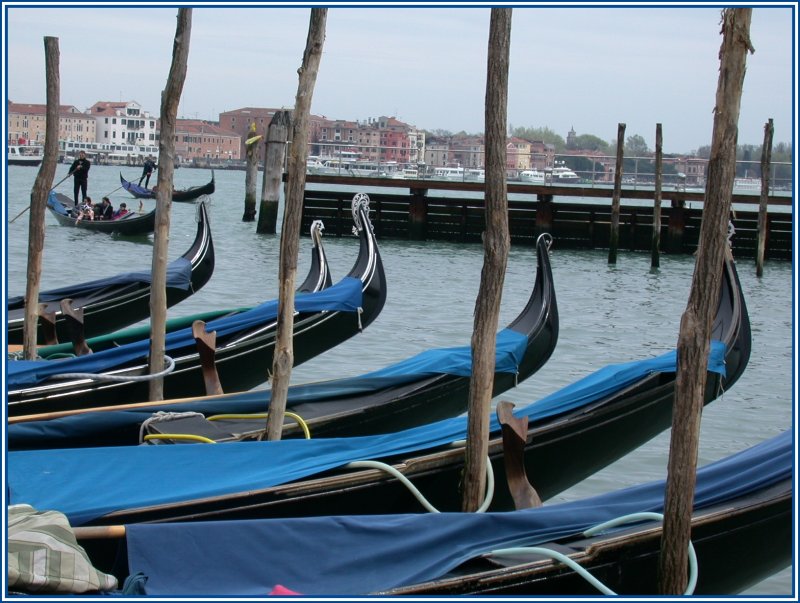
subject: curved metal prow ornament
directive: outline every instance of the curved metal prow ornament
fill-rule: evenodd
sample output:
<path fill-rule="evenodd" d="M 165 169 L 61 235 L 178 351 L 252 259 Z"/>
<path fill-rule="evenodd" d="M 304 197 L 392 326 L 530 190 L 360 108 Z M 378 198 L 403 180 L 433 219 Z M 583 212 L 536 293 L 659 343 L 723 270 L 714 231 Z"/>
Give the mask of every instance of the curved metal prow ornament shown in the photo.
<path fill-rule="evenodd" d="M 313 244 L 317 245 L 321 244 L 322 231 L 325 229 L 324 224 L 322 220 L 317 219 L 313 220 L 310 229 L 310 234 Z"/>
<path fill-rule="evenodd" d="M 537 244 L 543 237 L 547 246 L 547 251 L 550 252 L 553 244 L 553 238 L 551 234 L 547 232 L 540 234 L 537 238 Z"/>
<path fill-rule="evenodd" d="M 353 219 L 355 224 L 353 228 L 353 234 L 356 235 L 368 225 L 372 230 L 372 225 L 369 219 L 369 206 L 370 200 L 368 195 L 364 193 L 357 193 L 353 198 L 351 204 L 351 208 Z M 366 220 L 368 224 L 362 224 L 359 212 L 359 208 L 363 207 Z"/>

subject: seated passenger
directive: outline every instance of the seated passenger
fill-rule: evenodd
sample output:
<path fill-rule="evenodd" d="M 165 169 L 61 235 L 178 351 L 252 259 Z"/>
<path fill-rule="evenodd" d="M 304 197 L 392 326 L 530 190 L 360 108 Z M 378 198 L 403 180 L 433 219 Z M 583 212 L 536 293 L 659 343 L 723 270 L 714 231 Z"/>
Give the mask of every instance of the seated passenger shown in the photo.
<path fill-rule="evenodd" d="M 87 196 L 83 204 L 79 208 L 79 212 L 76 221 L 76 223 L 84 219 L 90 220 L 94 220 L 94 209 L 91 198 Z"/>
<path fill-rule="evenodd" d="M 127 209 L 126 203 L 121 203 L 118 210 L 114 213 L 112 219 L 118 219 L 124 216 L 129 213 Z"/>
<path fill-rule="evenodd" d="M 95 215 L 97 220 L 112 220 L 114 213 L 114 209 L 108 197 L 103 197 L 102 202 L 99 207 L 95 211 Z"/>

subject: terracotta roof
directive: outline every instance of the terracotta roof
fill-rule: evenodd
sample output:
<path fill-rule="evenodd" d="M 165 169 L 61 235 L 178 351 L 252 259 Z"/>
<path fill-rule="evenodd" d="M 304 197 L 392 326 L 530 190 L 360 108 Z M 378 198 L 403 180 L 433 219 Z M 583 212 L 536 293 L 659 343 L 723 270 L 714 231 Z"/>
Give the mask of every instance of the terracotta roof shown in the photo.
<path fill-rule="evenodd" d="M 45 104 L 36 104 L 14 103 L 9 101 L 7 111 L 9 113 L 15 113 L 41 115 L 45 115 L 47 108 Z M 69 105 L 59 105 L 59 115 L 73 115 L 77 114 L 81 115 L 85 115 L 77 109 L 77 107 Z"/>
<path fill-rule="evenodd" d="M 176 123 L 176 132 L 186 132 L 196 134 L 208 134 L 213 135 L 234 137 L 239 138 L 239 134 L 202 120 L 189 120 L 179 119 Z"/>
<path fill-rule="evenodd" d="M 125 109 L 129 103 L 127 102 L 99 101 L 94 104 L 90 109 L 90 112 L 94 114 L 97 113 L 103 113 L 107 110 L 115 111 L 121 109 Z"/>

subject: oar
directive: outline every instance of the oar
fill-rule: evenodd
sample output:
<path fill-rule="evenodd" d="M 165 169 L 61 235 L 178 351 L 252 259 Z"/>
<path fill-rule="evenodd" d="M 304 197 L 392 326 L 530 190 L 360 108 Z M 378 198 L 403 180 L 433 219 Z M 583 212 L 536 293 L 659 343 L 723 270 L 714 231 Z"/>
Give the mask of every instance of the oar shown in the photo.
<path fill-rule="evenodd" d="M 51 191 L 56 188 L 74 174 L 71 172 L 61 180 L 55 185 L 51 189 Z M 17 219 L 22 216 L 25 212 L 29 210 L 30 204 L 9 222 L 9 223 L 13 223 Z"/>
<path fill-rule="evenodd" d="M 114 193 L 123 188 L 122 184 L 121 186 L 120 186 L 112 191 L 112 192 L 106 194 L 105 197 L 109 197 Z"/>

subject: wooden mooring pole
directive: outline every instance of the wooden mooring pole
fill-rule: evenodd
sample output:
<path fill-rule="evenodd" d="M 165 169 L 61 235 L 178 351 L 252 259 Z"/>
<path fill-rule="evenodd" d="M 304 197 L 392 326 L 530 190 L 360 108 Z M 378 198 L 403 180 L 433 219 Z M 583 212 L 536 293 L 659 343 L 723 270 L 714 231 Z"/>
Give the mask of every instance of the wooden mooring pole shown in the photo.
<path fill-rule="evenodd" d="M 173 56 L 165 90 L 163 91 L 160 114 L 161 130 L 159 149 L 158 189 L 156 195 L 156 205 L 150 301 L 151 319 L 149 371 L 151 375 L 164 370 L 167 304 L 166 287 L 167 265 L 175 154 L 175 134 L 178 108 L 186 76 L 191 32 L 192 8 L 179 8 L 173 46 Z M 149 381 L 149 401 L 163 400 L 163 376 Z"/>
<path fill-rule="evenodd" d="M 260 146 L 258 143 L 262 137 L 257 135 L 256 124 L 253 122 L 250 126 L 247 140 L 245 141 L 246 149 L 245 192 L 244 212 L 242 219 L 243 222 L 251 222 L 255 220 L 256 208 L 257 185 L 259 150 Z"/>
<path fill-rule="evenodd" d="M 299 81 L 294 110 L 292 140 L 299 142 L 291 146 L 287 174 L 287 189 L 281 235 L 279 277 L 279 310 L 277 322 L 277 334 L 273 362 L 272 392 L 265 432 L 266 440 L 281 440 L 293 360 L 294 294 L 308 150 L 306 143 L 311 103 L 322 54 L 326 25 L 327 9 L 314 7 L 311 11 L 307 41 L 299 74 Z"/>
<path fill-rule="evenodd" d="M 485 134 L 486 148 L 485 193 L 486 229 L 484 235 L 484 261 L 474 315 L 474 327 L 471 344 L 472 366 L 468 406 L 468 421 L 462 511 L 473 512 L 479 508 L 485 493 L 490 411 L 495 367 L 496 336 L 503 285 L 510 245 L 506 175 L 506 148 L 508 81 L 512 9 L 491 8 L 487 63 L 487 77 L 485 101 Z"/>
<path fill-rule="evenodd" d="M 624 136 L 625 136 L 626 124 L 619 122 L 618 127 L 616 162 L 614 181 L 614 187 L 612 199 L 612 206 L 610 230 L 610 240 L 608 262 L 610 264 L 616 264 L 618 251 L 619 239 L 619 222 L 621 191 L 621 186 L 623 170 Z"/>
<path fill-rule="evenodd" d="M 54 37 L 44 37 L 46 84 L 46 110 L 45 143 L 42 163 L 37 174 L 31 193 L 30 202 L 29 233 L 27 266 L 28 274 L 26 285 L 23 338 L 23 355 L 26 360 L 36 359 L 36 353 L 39 311 L 39 297 L 42 261 L 45 235 L 44 226 L 47 200 L 56 171 L 58 152 L 58 132 L 60 99 L 59 40 Z"/>
<path fill-rule="evenodd" d="M 660 267 L 661 215 L 662 191 L 663 163 L 662 124 L 658 123 L 656 127 L 655 160 L 655 183 L 653 217 L 653 227 L 651 253 L 651 267 L 656 268 Z"/>
<path fill-rule="evenodd" d="M 275 112 L 268 128 L 265 155 L 265 167 L 263 176 L 262 193 L 257 228 L 257 233 L 266 234 L 276 234 L 278 208 L 281 188 L 283 184 L 283 173 L 287 142 L 291 125 L 291 115 L 289 111 L 283 110 Z"/>
<path fill-rule="evenodd" d="M 767 230 L 767 223 L 768 219 L 767 212 L 770 183 L 770 170 L 772 149 L 774 130 L 773 119 L 770 117 L 764 128 L 765 132 L 762 150 L 761 165 L 761 192 L 759 205 L 758 224 L 758 232 L 756 260 L 756 271 L 757 277 L 763 276 L 763 268 L 766 244 Z"/>
<path fill-rule="evenodd" d="M 720 52 L 720 74 L 717 88 L 711 151 L 707 174 L 707 186 L 694 274 L 687 307 L 681 319 L 678 341 L 676 383 L 664 507 L 664 522 L 659 571 L 659 594 L 676 595 L 684 593 L 688 582 L 688 547 L 695 490 L 700 423 L 707 377 L 707 368 L 713 319 L 721 287 L 723 264 L 730 251 L 727 241 L 727 233 L 734 179 L 739 116 L 747 53 L 752 50 L 749 35 L 752 8 L 722 10 L 722 26 L 723 40 Z"/>

